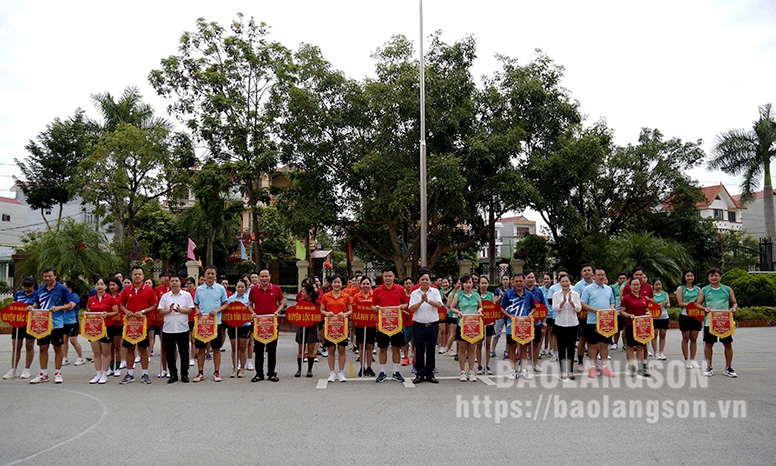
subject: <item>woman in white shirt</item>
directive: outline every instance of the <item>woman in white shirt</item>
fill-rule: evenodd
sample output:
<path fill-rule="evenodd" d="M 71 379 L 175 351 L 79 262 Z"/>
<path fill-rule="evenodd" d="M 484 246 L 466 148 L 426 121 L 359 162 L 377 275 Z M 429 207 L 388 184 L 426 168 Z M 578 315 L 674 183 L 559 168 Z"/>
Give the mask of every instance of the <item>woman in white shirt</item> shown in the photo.
<path fill-rule="evenodd" d="M 560 280 L 561 289 L 553 294 L 552 301 L 552 306 L 555 313 L 555 322 L 553 328 L 553 333 L 556 337 L 557 342 L 561 375 L 562 380 L 568 379 L 573 380 L 575 379 L 572 366 L 574 359 L 575 346 L 579 323 L 577 314 L 582 310 L 579 294 L 571 288 L 571 284 L 568 276 L 563 276 Z"/>

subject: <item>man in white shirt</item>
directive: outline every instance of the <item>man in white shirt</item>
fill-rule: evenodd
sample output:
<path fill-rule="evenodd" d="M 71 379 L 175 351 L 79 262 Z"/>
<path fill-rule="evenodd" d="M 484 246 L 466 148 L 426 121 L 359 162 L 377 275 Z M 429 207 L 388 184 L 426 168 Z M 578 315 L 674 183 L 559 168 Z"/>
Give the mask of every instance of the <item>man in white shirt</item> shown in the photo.
<path fill-rule="evenodd" d="M 189 335 L 188 316 L 194 309 L 194 304 L 190 293 L 181 289 L 181 281 L 179 276 L 172 274 L 169 281 L 170 291 L 161 296 L 158 308 L 160 315 L 164 316 L 164 324 L 162 329 L 163 339 L 170 376 L 167 383 L 172 384 L 178 380 L 178 371 L 175 356 L 176 345 L 180 354 L 181 368 L 181 380 L 184 384 L 189 382 L 188 372 L 189 368 Z"/>
<path fill-rule="evenodd" d="M 435 363 L 435 349 L 439 328 L 438 308 L 442 305 L 442 299 L 439 290 L 430 286 L 431 282 L 428 269 L 420 269 L 419 287 L 411 293 L 409 301 L 409 311 L 413 313 L 413 335 L 415 340 L 416 354 L 416 360 L 415 364 L 416 376 L 412 383 L 421 383 L 424 379 L 432 383 L 439 383 L 434 375 Z"/>

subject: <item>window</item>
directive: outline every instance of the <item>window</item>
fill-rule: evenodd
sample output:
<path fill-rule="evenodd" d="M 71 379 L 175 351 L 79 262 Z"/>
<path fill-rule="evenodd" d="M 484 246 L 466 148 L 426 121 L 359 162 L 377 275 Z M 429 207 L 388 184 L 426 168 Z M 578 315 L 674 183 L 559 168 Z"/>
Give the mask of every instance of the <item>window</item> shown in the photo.
<path fill-rule="evenodd" d="M 723 214 L 723 210 L 719 209 L 713 209 L 713 218 L 716 219 L 723 220 L 724 218 Z"/>
<path fill-rule="evenodd" d="M 736 212 L 730 211 L 728 213 L 728 221 L 731 222 L 736 222 Z"/>
<path fill-rule="evenodd" d="M 44 214 L 47 215 L 51 215 L 52 211 L 51 213 L 51 210 L 45 210 Z"/>
<path fill-rule="evenodd" d="M 11 216 L 8 214 L 2 214 L 2 221 L 5 222 L 10 222 L 11 220 Z"/>

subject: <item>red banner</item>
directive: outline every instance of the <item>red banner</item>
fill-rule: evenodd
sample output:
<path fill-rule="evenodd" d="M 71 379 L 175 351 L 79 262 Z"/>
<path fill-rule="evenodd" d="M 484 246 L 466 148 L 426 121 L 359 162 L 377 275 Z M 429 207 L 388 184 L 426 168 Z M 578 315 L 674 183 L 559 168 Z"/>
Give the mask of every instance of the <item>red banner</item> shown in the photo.
<path fill-rule="evenodd" d="M 532 317 L 528 316 L 523 316 L 521 317 L 512 317 L 512 327 L 511 332 L 513 340 L 522 345 L 530 343 L 534 337 L 534 326 Z"/>
<path fill-rule="evenodd" d="M 349 333 L 348 330 L 348 321 L 346 317 L 340 313 L 336 315 L 325 318 L 324 331 L 325 339 L 333 343 L 339 343 L 347 339 Z"/>
<path fill-rule="evenodd" d="M 222 322 L 231 327 L 238 327 L 252 321 L 252 314 L 246 305 L 239 301 L 235 301 L 228 304 L 228 308 L 222 312 L 221 317 Z"/>
<path fill-rule="evenodd" d="M 441 324 L 445 323 L 447 316 L 447 308 L 444 306 L 440 306 L 438 309 L 438 313 L 439 323 Z"/>
<path fill-rule="evenodd" d="M 40 339 L 50 335 L 53 329 L 53 323 L 51 313 L 47 310 L 33 310 L 28 312 L 27 321 L 27 327 L 26 332 L 31 336 L 37 339 Z"/>
<path fill-rule="evenodd" d="M 316 325 L 322 321 L 322 316 L 320 312 L 320 308 L 312 303 L 306 302 L 300 302 L 286 310 L 286 318 L 288 322 L 293 323 L 301 327 L 309 327 Z"/>
<path fill-rule="evenodd" d="M 709 314 L 709 333 L 720 338 L 724 338 L 734 335 L 735 325 L 733 318 L 733 315 L 731 311 L 711 311 Z"/>
<path fill-rule="evenodd" d="M 0 318 L 14 328 L 23 328 L 27 323 L 28 312 L 27 309 L 28 305 L 22 302 L 14 302 L 7 306 L 3 307 L 0 313 Z"/>
<path fill-rule="evenodd" d="M 401 311 L 399 307 L 380 307 L 378 314 L 378 330 L 385 335 L 391 336 L 396 334 L 403 330 Z"/>
<path fill-rule="evenodd" d="M 377 327 L 378 321 L 378 314 L 372 310 L 372 301 L 362 301 L 353 306 L 353 312 L 352 317 L 355 326 L 372 328 Z"/>
<path fill-rule="evenodd" d="M 653 318 L 659 318 L 662 313 L 662 308 L 658 303 L 652 302 L 648 302 L 648 310 Z"/>
<path fill-rule="evenodd" d="M 217 337 L 217 317 L 212 317 L 208 314 L 200 316 L 195 316 L 194 334 L 194 338 L 204 343 L 209 342 Z"/>
<path fill-rule="evenodd" d="M 546 304 L 535 302 L 535 310 L 533 314 L 534 321 L 539 321 L 547 318 L 548 312 L 548 308 Z"/>
<path fill-rule="evenodd" d="M 484 335 L 484 330 L 483 320 L 477 315 L 462 315 L 460 321 L 461 338 L 468 343 L 473 344 L 482 339 Z"/>
<path fill-rule="evenodd" d="M 617 312 L 613 309 L 604 309 L 597 312 L 597 317 L 596 328 L 597 332 L 607 338 L 615 335 L 618 331 Z"/>
<path fill-rule="evenodd" d="M 689 317 L 693 318 L 699 322 L 703 322 L 705 317 L 705 312 L 701 309 L 697 308 L 695 301 L 690 303 L 686 305 L 686 312 Z"/>
<path fill-rule="evenodd" d="M 588 311 L 587 311 L 583 309 L 578 313 L 578 318 L 580 322 L 581 323 L 582 323 L 586 322 Z"/>
<path fill-rule="evenodd" d="M 489 325 L 493 323 L 502 317 L 501 308 L 500 306 L 488 300 L 482 300 L 483 314 L 482 318 L 484 325 Z"/>
<path fill-rule="evenodd" d="M 105 321 L 101 313 L 93 313 L 85 312 L 81 321 L 80 330 L 81 335 L 91 342 L 95 342 L 107 336 L 107 326 L 105 325 Z"/>
<path fill-rule="evenodd" d="M 146 322 L 147 320 L 145 316 L 141 318 L 124 316 L 123 339 L 129 343 L 134 345 L 145 339 L 147 335 L 147 327 Z"/>
<path fill-rule="evenodd" d="M 653 319 L 649 316 L 640 316 L 632 318 L 634 339 L 641 344 L 646 344 L 654 338 L 654 330 Z"/>
<path fill-rule="evenodd" d="M 147 327 L 157 327 L 161 328 L 164 324 L 164 316 L 159 313 L 158 309 L 153 311 L 146 314 L 147 322 Z"/>
<path fill-rule="evenodd" d="M 271 314 L 267 315 L 262 315 L 254 317 L 254 339 L 263 344 L 267 344 L 277 339 L 278 331 L 277 319 L 275 315 Z"/>

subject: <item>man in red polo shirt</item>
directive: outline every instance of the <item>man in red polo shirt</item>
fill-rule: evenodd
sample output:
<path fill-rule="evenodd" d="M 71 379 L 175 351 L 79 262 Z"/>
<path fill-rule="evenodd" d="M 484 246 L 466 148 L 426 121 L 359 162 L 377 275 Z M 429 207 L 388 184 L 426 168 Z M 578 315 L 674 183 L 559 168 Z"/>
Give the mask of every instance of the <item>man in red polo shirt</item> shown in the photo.
<path fill-rule="evenodd" d="M 258 285 L 252 286 L 249 292 L 249 300 L 253 307 L 253 311 L 254 315 L 268 315 L 272 314 L 279 315 L 284 308 L 286 303 L 286 299 L 279 286 L 270 283 L 270 272 L 265 269 L 260 271 Z M 255 362 L 256 375 L 251 380 L 251 382 L 257 382 L 264 379 L 263 367 L 265 347 L 267 352 L 267 376 L 268 380 L 275 382 L 279 380 L 275 371 L 276 361 L 277 339 L 266 345 L 256 341 L 254 342 Z"/>
<path fill-rule="evenodd" d="M 124 315 L 140 318 L 157 309 L 157 299 L 154 289 L 144 284 L 144 271 L 142 267 L 134 266 L 131 272 L 132 285 L 124 288 L 119 298 L 120 309 Z M 150 343 L 148 336 L 138 343 L 141 361 L 142 372 L 141 381 L 145 384 L 151 384 L 148 374 L 149 356 L 148 348 Z M 135 346 L 124 340 L 122 345 L 127 351 L 127 373 L 119 384 L 126 384 L 134 381 L 134 356 Z"/>
<path fill-rule="evenodd" d="M 373 311 L 378 312 L 381 307 L 400 307 L 402 313 L 407 310 L 409 301 L 408 297 L 403 287 L 395 284 L 396 275 L 393 267 L 387 266 L 382 269 L 383 284 L 374 290 L 373 295 Z M 376 337 L 379 350 L 379 358 L 380 372 L 376 379 L 377 384 L 383 382 L 386 378 L 387 349 L 389 345 L 392 346 L 393 359 L 393 379 L 399 382 L 405 382 L 399 371 L 400 363 L 400 348 L 405 345 L 404 332 L 400 331 L 392 336 L 388 336 L 378 330 Z"/>

